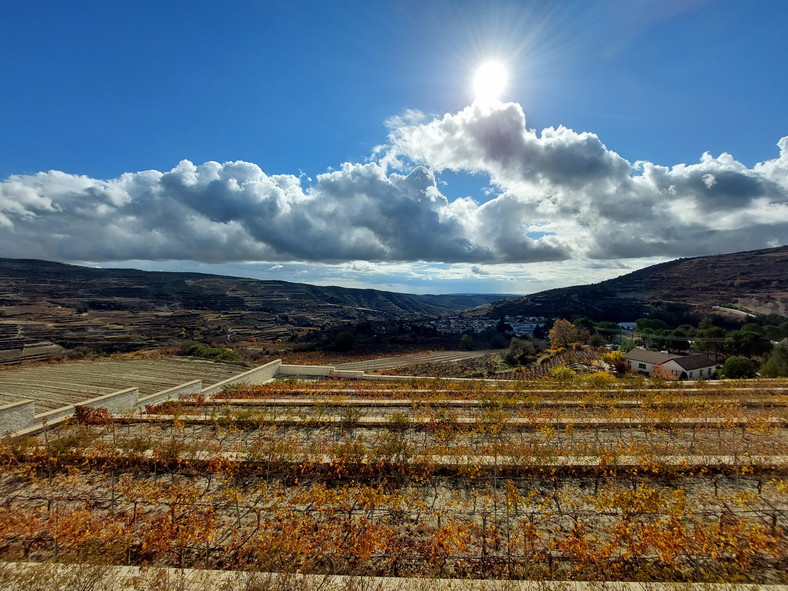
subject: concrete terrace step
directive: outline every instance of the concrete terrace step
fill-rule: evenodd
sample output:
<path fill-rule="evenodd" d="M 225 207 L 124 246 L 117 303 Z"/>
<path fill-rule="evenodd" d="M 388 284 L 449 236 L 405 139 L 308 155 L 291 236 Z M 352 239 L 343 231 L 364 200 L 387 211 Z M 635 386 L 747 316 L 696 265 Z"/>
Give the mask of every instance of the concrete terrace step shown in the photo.
<path fill-rule="evenodd" d="M 214 570 L 48 563 L 18 562 L 14 563 L 0 563 L 0 581 L 8 591 L 29 591 L 30 580 L 43 581 L 59 580 L 63 588 L 90 588 L 111 591 L 128 591 L 148 587 L 147 583 L 154 582 L 157 589 L 177 589 L 181 591 L 214 591 L 218 589 L 298 589 L 302 591 L 348 591 L 352 589 L 375 591 L 788 591 L 788 585 L 710 583 L 640 582 L 591 582 L 536 580 L 492 580 L 379 577 Z"/>
<path fill-rule="evenodd" d="M 460 454 L 454 455 L 414 455 L 404 458 L 400 457 L 392 458 L 396 465 L 420 466 L 426 463 L 435 468 L 461 472 L 469 468 L 485 471 L 559 470 L 572 469 L 597 471 L 617 468 L 625 470 L 659 467 L 696 471 L 703 469 L 749 469 L 785 471 L 788 467 L 788 455 L 645 455 L 641 456 L 623 455 L 574 456 L 548 455 L 541 456 L 477 455 Z M 195 450 L 166 458 L 165 462 L 201 464 L 210 464 L 218 459 L 233 464 L 257 467 L 275 463 L 285 466 L 289 470 L 297 466 L 308 465 L 313 468 L 324 469 L 341 465 L 352 466 L 380 467 L 386 464 L 388 457 L 364 455 L 341 457 L 328 454 L 312 455 L 293 454 L 289 457 L 285 454 L 279 457 L 261 457 L 257 454 L 237 451 L 213 451 Z M 128 454 L 129 450 L 117 447 L 114 455 L 90 457 L 93 462 L 110 463 Z M 139 453 L 138 457 L 151 461 L 162 461 L 154 450 L 149 449 Z"/>
<path fill-rule="evenodd" d="M 616 408 L 640 408 L 647 406 L 662 408 L 687 408 L 689 404 L 670 401 L 646 403 L 638 400 L 587 401 L 581 400 L 556 400 L 488 401 L 476 399 L 435 399 L 431 400 L 376 398 L 308 398 L 299 397 L 295 398 L 217 398 L 204 402 L 209 406 L 232 406 L 309 407 L 362 407 L 411 408 L 423 405 L 431 407 L 464 408 L 485 408 L 493 410 L 504 408 Z M 722 399 L 713 401 L 717 404 L 746 408 L 755 408 L 788 407 L 788 399 L 781 401 L 767 400 L 746 400 Z"/>
<path fill-rule="evenodd" d="M 421 417 L 407 417 L 400 425 L 390 417 L 382 416 L 363 416 L 351 419 L 340 417 L 300 417 L 296 416 L 248 417 L 184 415 L 160 415 L 155 414 L 142 417 L 130 417 L 118 416 L 114 419 L 120 423 L 144 422 L 155 423 L 165 423 L 177 420 L 185 424 L 227 424 L 251 422 L 257 425 L 300 426 L 310 427 L 343 425 L 380 428 L 428 428 L 436 425 L 466 428 L 497 424 L 482 418 L 461 417 L 445 420 L 437 420 Z M 699 428 L 710 427 L 745 427 L 749 425 L 766 425 L 774 427 L 788 427 L 788 420 L 780 417 L 759 418 L 754 420 L 743 417 L 729 417 L 677 418 L 669 419 L 645 418 L 532 418 L 511 417 L 500 421 L 509 430 L 536 429 L 545 427 L 564 429 L 568 427 L 581 428 L 628 428 L 657 427 Z"/>

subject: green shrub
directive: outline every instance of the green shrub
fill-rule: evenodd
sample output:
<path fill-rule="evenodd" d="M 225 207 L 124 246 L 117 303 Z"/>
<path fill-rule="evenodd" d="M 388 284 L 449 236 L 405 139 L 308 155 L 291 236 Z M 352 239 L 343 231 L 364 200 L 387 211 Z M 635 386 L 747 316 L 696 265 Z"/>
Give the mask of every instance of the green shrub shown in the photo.
<path fill-rule="evenodd" d="M 748 358 L 739 356 L 732 356 L 727 359 L 720 370 L 720 375 L 725 378 L 731 379 L 746 378 L 753 378 L 756 374 L 756 367 L 754 362 Z"/>
<path fill-rule="evenodd" d="M 788 347 L 782 346 L 776 346 L 761 367 L 760 374 L 763 377 L 788 377 Z"/>
<path fill-rule="evenodd" d="M 550 374 L 553 379 L 559 382 L 566 383 L 574 381 L 576 374 L 574 370 L 567 366 L 559 366 L 550 369 Z"/>
<path fill-rule="evenodd" d="M 223 347 L 215 347 L 202 343 L 195 343 L 187 348 L 184 354 L 188 356 L 224 361 L 235 362 L 239 361 L 239 356 L 233 350 Z"/>
<path fill-rule="evenodd" d="M 599 348 L 604 347 L 607 342 L 604 337 L 599 334 L 594 334 L 589 337 L 588 341 L 588 345 L 594 348 Z"/>

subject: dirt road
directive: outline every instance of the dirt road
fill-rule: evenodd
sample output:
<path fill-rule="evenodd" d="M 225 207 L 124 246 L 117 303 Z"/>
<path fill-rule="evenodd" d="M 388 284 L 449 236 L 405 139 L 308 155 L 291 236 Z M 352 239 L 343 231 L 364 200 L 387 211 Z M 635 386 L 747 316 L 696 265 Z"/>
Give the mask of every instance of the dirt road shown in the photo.
<path fill-rule="evenodd" d="M 423 354 L 407 355 L 364 361 L 335 364 L 336 369 L 357 370 L 368 371 L 382 369 L 387 369 L 411 366 L 426 363 L 435 363 L 456 361 L 478 357 L 488 354 L 500 354 L 504 350 L 479 350 L 477 351 L 440 351 Z"/>

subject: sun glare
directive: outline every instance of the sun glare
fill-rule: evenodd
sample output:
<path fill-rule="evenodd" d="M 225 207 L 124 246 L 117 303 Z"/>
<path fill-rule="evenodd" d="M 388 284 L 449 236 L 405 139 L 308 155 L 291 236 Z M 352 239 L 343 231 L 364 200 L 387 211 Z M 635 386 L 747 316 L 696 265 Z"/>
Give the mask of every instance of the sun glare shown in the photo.
<path fill-rule="evenodd" d="M 477 102 L 490 102 L 500 99 L 506 86 L 508 77 L 506 69 L 500 62 L 494 61 L 483 63 L 476 71 L 474 78 L 474 97 Z"/>

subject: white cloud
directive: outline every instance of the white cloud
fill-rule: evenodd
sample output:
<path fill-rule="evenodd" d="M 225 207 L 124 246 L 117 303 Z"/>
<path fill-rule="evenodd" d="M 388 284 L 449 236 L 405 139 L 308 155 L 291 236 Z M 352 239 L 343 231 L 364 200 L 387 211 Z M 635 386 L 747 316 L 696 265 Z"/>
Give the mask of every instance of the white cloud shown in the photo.
<path fill-rule="evenodd" d="M 706 152 L 697 164 L 665 167 L 646 162 L 631 164 L 606 147 L 594 133 L 577 133 L 564 127 L 544 129 L 540 134 L 526 128 L 525 117 L 519 104 L 499 104 L 485 107 L 475 105 L 431 121 L 393 129 L 390 135 L 390 150 L 381 161 L 394 169 L 419 164 L 435 169 L 476 174 L 485 172 L 502 194 L 476 209 L 476 238 L 492 244 L 496 252 L 506 252 L 511 260 L 517 260 L 524 250 L 533 253 L 549 246 L 537 259 L 549 260 L 549 252 L 572 250 L 574 259 L 584 254 L 603 259 L 630 257 L 695 255 L 764 247 L 788 236 L 788 137 L 779 140 L 780 157 L 749 168 L 725 153 L 716 158 Z M 537 241 L 526 241 L 528 231 L 551 232 Z"/>
<path fill-rule="evenodd" d="M 641 161 L 632 165 L 607 147 L 593 133 L 578 133 L 564 127 L 544 129 L 541 133 L 528 129 L 522 107 L 513 103 L 496 103 L 432 118 L 413 110 L 388 121 L 389 141 L 376 149 L 369 163 L 347 163 L 310 181 L 306 175 L 268 175 L 254 163 L 238 162 L 194 164 L 185 160 L 168 172 L 144 171 L 105 181 L 56 171 L 11 176 L 0 184 L 0 247 L 5 256 L 79 261 L 190 260 L 211 263 L 265 260 L 274 271 L 285 261 L 353 264 L 353 273 L 375 274 L 378 265 L 421 261 L 460 264 L 450 271 L 420 265 L 412 271 L 418 275 L 434 272 L 453 277 L 479 277 L 492 268 L 479 265 L 639 257 L 669 257 L 733 251 L 784 243 L 788 232 L 788 137 L 779 140 L 780 156 L 748 168 L 728 154 L 702 156 L 698 163 L 667 167 Z M 487 175 L 497 195 L 481 204 L 469 197 L 447 200 L 433 175 L 444 171 Z"/>

